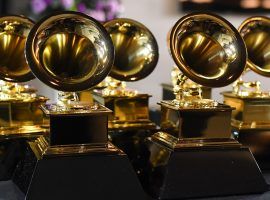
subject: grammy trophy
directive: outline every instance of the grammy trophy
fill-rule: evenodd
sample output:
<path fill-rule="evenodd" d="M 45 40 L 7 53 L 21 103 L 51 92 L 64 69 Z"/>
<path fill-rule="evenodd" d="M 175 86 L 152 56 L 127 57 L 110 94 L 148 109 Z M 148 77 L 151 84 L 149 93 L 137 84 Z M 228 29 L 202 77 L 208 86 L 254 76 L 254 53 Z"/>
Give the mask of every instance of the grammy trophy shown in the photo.
<path fill-rule="evenodd" d="M 144 193 L 126 154 L 109 142 L 107 138 L 108 128 L 108 117 L 111 111 L 107 108 L 99 104 L 92 104 L 88 102 L 80 102 L 74 92 L 89 89 L 100 83 L 110 72 L 114 58 L 114 47 L 109 35 L 101 24 L 94 19 L 82 13 L 67 11 L 45 17 L 35 24 L 27 38 L 25 53 L 29 65 L 32 71 L 37 78 L 52 88 L 59 90 L 58 102 L 54 104 L 47 104 L 42 107 L 44 113 L 50 117 L 50 135 L 48 139 L 41 137 L 28 143 L 28 152 L 24 159 L 17 167 L 13 181 L 25 194 L 27 200 L 54 200 L 63 199 L 67 200 L 82 199 L 144 199 Z"/>
<path fill-rule="evenodd" d="M 247 57 L 245 43 L 236 29 L 227 21 L 221 17 L 210 13 L 191 13 L 179 19 L 171 30 L 168 43 L 171 54 L 175 63 L 182 73 L 178 77 L 178 83 L 175 87 L 176 97 L 173 101 L 160 101 L 162 114 L 161 125 L 161 131 L 154 134 L 149 138 L 149 148 L 150 154 L 148 170 L 149 181 L 147 190 L 153 197 L 160 199 L 173 199 L 249 193 L 257 193 L 266 191 L 268 187 L 257 164 L 248 148 L 244 147 L 231 137 L 231 113 L 233 108 L 210 99 L 204 99 L 201 95 L 201 85 L 208 87 L 220 87 L 228 85 L 238 79 L 244 69 Z M 185 82 L 189 79 L 196 83 L 190 87 Z"/>

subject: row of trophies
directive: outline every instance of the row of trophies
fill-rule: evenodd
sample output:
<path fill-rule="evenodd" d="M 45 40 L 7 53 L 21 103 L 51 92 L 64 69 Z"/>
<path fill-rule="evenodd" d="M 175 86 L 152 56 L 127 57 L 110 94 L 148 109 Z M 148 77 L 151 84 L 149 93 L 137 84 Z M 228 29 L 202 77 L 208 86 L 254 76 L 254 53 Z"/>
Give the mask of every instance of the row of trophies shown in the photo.
<path fill-rule="evenodd" d="M 0 180 L 11 179 L 25 195 L 26 200 L 83 199 L 132 199 L 136 200 L 149 199 L 178 199 L 196 197 L 253 193 L 261 193 L 267 191 L 268 187 L 254 158 L 247 145 L 267 156 L 267 143 L 270 143 L 270 94 L 261 91 L 259 82 L 244 82 L 241 77 L 245 70 L 250 69 L 264 76 L 270 76 L 269 59 L 270 18 L 262 17 L 255 17 L 247 19 L 238 30 L 222 17 L 208 13 L 191 13 L 178 20 L 169 33 L 168 45 L 173 59 L 180 72 L 175 76 L 174 86 L 175 100 L 160 101 L 161 111 L 161 123 L 159 127 L 150 120 L 148 104 L 150 95 L 139 93 L 135 90 L 127 89 L 124 81 L 137 81 L 149 75 L 157 65 L 158 57 L 158 45 L 152 33 L 142 24 L 130 19 L 115 19 L 103 24 L 84 14 L 70 11 L 66 11 L 45 17 L 36 23 L 22 16 L 4 16 L 0 18 L 0 77 L 3 81 L 0 88 L 1 127 L 0 132 Z M 47 98 L 36 94 L 35 90 L 26 85 L 18 84 L 34 79 L 33 75 L 45 84 L 59 91 L 57 104 L 46 104 Z M 222 87 L 233 83 L 233 91 L 224 93 L 225 104 L 202 98 L 202 87 Z M 90 98 L 84 99 L 75 92 L 84 91 Z M 232 137 L 237 136 L 244 146 Z M 261 140 L 265 145 L 254 143 Z"/>

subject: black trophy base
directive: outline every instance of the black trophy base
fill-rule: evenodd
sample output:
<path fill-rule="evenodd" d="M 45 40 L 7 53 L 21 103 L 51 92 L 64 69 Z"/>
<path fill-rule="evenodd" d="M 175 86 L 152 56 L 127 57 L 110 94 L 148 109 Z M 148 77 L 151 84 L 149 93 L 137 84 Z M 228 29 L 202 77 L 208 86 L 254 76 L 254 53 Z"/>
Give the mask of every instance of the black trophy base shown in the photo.
<path fill-rule="evenodd" d="M 270 129 L 245 129 L 239 130 L 235 129 L 233 133 L 233 134 L 238 141 L 242 144 L 249 147 L 257 162 L 262 170 L 270 170 Z"/>
<path fill-rule="evenodd" d="M 134 169 L 137 174 L 138 177 L 142 184 L 146 181 L 144 179 L 145 177 L 145 171 L 144 171 L 147 165 L 149 159 L 150 153 L 147 146 L 145 141 L 147 137 L 150 137 L 156 129 L 152 130 L 140 129 L 136 129 L 138 130 L 113 130 L 109 131 L 109 137 L 111 142 L 120 149 L 127 154 L 128 158 Z"/>
<path fill-rule="evenodd" d="M 13 181 L 26 195 L 26 200 L 57 200 L 61 199 L 70 200 L 78 199 L 82 200 L 93 199 L 97 200 L 114 199 L 126 200 L 127 199 L 146 199 L 144 192 L 129 161 L 127 156 L 110 144 L 106 147 L 101 145 L 74 145 L 54 147 L 49 147 L 42 153 L 42 157 L 39 157 L 34 144 L 30 144 L 30 148 L 25 160 L 17 168 Z"/>
<path fill-rule="evenodd" d="M 24 156 L 26 149 L 26 139 L 24 138 L 16 138 L 12 139 L 0 140 L 0 181 L 4 181 L 9 180 L 11 179 L 18 163 Z"/>
<path fill-rule="evenodd" d="M 164 149 L 155 155 L 163 156 L 165 154 L 169 155 L 168 160 L 164 160 L 165 162 L 155 165 L 157 160 L 152 157 L 152 165 L 148 191 L 149 191 L 152 196 L 158 199 L 179 199 L 203 197 L 241 194 L 262 193 L 268 190 L 268 186 L 263 177 L 257 164 L 248 148 L 241 147 L 231 148 L 221 148 L 214 147 L 210 148 L 175 148 L 174 151 L 168 152 Z M 159 147 L 152 147 L 152 149 L 158 149 Z"/>

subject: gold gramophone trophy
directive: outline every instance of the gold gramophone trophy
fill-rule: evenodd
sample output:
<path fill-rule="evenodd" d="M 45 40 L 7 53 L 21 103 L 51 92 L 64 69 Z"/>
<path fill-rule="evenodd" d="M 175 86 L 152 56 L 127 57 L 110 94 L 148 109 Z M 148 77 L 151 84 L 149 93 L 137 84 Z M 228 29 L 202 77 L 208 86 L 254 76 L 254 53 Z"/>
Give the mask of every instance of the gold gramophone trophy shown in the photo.
<path fill-rule="evenodd" d="M 233 132 L 239 142 L 250 147 L 256 159 L 262 168 L 269 168 L 270 152 L 270 92 L 265 92 L 261 90 L 259 81 L 245 82 L 242 77 L 233 84 L 233 91 L 223 92 L 225 103 L 236 108 L 232 113 L 232 119 L 231 123 L 233 128 Z M 251 70 L 260 75 L 270 77 L 270 60 L 268 55 L 270 52 L 269 40 L 270 34 L 270 18 L 257 16 L 246 19 L 238 29 L 246 44 L 248 55 L 248 59 L 246 65 L 246 71 Z"/>
<path fill-rule="evenodd" d="M 109 35 L 101 24 L 92 18 L 82 13 L 67 11 L 42 18 L 31 30 L 27 39 L 25 52 L 27 60 L 32 71 L 36 77 L 49 86 L 60 91 L 58 103 L 42 106 L 43 111 L 50 117 L 50 135 L 47 141 L 43 136 L 29 143 L 29 151 L 25 158 L 17 167 L 13 180 L 26 195 L 26 200 L 54 200 L 63 199 L 67 200 L 82 199 L 144 199 L 144 193 L 126 155 L 107 140 L 108 115 L 112 112 L 102 105 L 79 102 L 74 92 L 91 88 L 103 80 L 109 74 L 114 58 L 114 47 Z"/>
<path fill-rule="evenodd" d="M 153 35 L 143 24 L 131 19 L 119 18 L 106 22 L 104 26 L 111 37 L 115 48 L 115 60 L 110 75 L 105 82 L 106 88 L 95 92 L 94 97 L 97 101 L 102 103 L 113 111 L 113 116 L 112 114 L 109 120 L 109 130 L 148 128 L 155 128 L 155 124 L 149 120 L 149 114 L 148 103 L 150 95 L 138 93 L 138 91 L 126 88 L 126 83 L 123 81 L 137 81 L 146 77 L 153 71 L 156 66 L 158 59 L 158 45 Z"/>
<path fill-rule="evenodd" d="M 24 50 L 26 38 L 34 23 L 34 22 L 27 18 L 22 16 L 11 15 L 8 15 L 0 17 L 0 180 L 5 180 L 11 177 L 18 161 L 24 155 L 24 149 L 23 144 L 26 139 L 34 138 L 46 133 L 46 122 L 39 106 L 47 101 L 47 98 L 37 95 L 35 90 L 27 85 L 20 84 L 30 80 L 34 78 L 24 56 Z"/>
<path fill-rule="evenodd" d="M 244 147 L 231 137 L 231 113 L 233 108 L 210 99 L 202 99 L 200 86 L 196 87 L 185 87 L 185 82 L 188 78 L 198 84 L 210 87 L 219 87 L 227 85 L 235 81 L 240 76 L 244 69 L 246 60 L 246 50 L 244 42 L 237 30 L 226 20 L 214 14 L 202 13 L 193 13 L 185 16 L 178 21 L 171 30 L 169 40 L 171 54 L 176 64 L 183 74 L 179 75 L 179 81 L 176 99 L 172 101 L 160 101 L 162 114 L 161 125 L 162 132 L 155 133 L 149 139 L 149 148 L 150 154 L 148 170 L 149 175 L 148 192 L 157 199 L 173 199 L 197 197 L 226 195 L 262 192 L 266 191 L 268 187 L 253 157 L 248 148 Z"/>
<path fill-rule="evenodd" d="M 158 46 L 155 38 L 149 29 L 142 24 L 132 19 L 120 18 L 106 22 L 104 26 L 111 37 L 115 48 L 115 58 L 112 70 L 109 75 L 105 80 L 104 84 L 105 88 L 101 90 L 94 90 L 93 95 L 94 99 L 107 107 L 113 111 L 112 115 L 109 116 L 109 134 L 111 141 L 128 155 L 137 173 L 141 176 L 142 172 L 143 161 L 146 161 L 144 149 L 146 149 L 144 140 L 151 135 L 156 128 L 156 125 L 149 118 L 149 101 L 150 95 L 141 93 L 136 90 L 128 89 L 127 90 L 125 81 L 138 81 L 148 76 L 153 71 L 157 64 L 158 58 Z"/>

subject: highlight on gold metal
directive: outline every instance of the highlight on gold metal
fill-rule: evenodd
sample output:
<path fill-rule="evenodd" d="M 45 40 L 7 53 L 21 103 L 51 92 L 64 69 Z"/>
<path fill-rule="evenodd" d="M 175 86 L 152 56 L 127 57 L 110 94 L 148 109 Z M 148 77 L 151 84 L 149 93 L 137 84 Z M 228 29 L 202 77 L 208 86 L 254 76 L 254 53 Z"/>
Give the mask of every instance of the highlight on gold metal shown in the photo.
<path fill-rule="evenodd" d="M 182 73 L 178 75 L 178 83 L 175 87 L 176 98 L 173 102 L 175 105 L 183 107 L 210 108 L 217 105 L 216 101 L 201 98 L 201 85 L 208 87 L 221 87 L 232 83 L 240 76 L 244 69 L 246 61 L 246 50 L 244 42 L 237 30 L 227 21 L 221 17 L 213 14 L 205 13 L 191 13 L 178 20 L 170 32 L 169 41 L 168 41 L 171 53 L 176 65 Z M 197 84 L 187 87 L 186 86 L 187 77 Z"/>
<path fill-rule="evenodd" d="M 240 25 L 239 30 L 239 31 L 245 42 L 248 54 L 247 67 L 259 74 L 268 77 L 270 77 L 270 58 L 269 54 L 270 50 L 270 18 L 261 16 L 254 16 L 256 17 L 251 17 L 247 19 Z"/>
<path fill-rule="evenodd" d="M 270 51 L 270 18 L 262 16 L 255 16 L 247 19 L 239 26 L 239 31 L 245 42 L 248 54 L 248 58 L 247 60 L 245 73 L 243 73 L 239 80 L 234 83 L 233 88 L 233 92 L 237 95 L 243 97 L 253 97 L 268 98 L 270 95 L 270 93 L 261 91 L 260 85 L 260 81 L 251 81 L 245 82 L 242 77 L 247 71 L 251 70 L 263 76 L 270 77 L 270 59 L 269 55 Z"/>
<path fill-rule="evenodd" d="M 27 37 L 29 32 L 33 26 L 34 22 L 28 18 L 22 16 L 10 15 L 0 17 L 0 79 L 10 82 L 25 82 L 30 80 L 34 78 L 29 67 L 28 66 L 24 55 L 25 43 Z"/>
<path fill-rule="evenodd" d="M 109 81 L 114 81 L 113 79 L 121 81 L 136 81 L 144 78 L 148 76 L 154 69 L 156 67 L 159 55 L 158 54 L 158 46 L 155 38 L 151 32 L 147 27 L 140 23 L 134 20 L 130 19 L 123 18 L 119 18 L 106 22 L 104 26 L 110 35 L 114 45 L 115 49 L 115 58 L 112 70 L 109 75 L 113 78 Z M 111 86 L 115 85 L 116 87 L 107 88 L 105 94 L 111 95 L 116 94 L 120 96 L 132 96 L 136 95 L 136 91 L 132 92 L 133 91 L 125 89 L 125 83 L 112 83 Z M 110 93 L 109 88 L 111 91 Z"/>
<path fill-rule="evenodd" d="M 26 43 L 26 57 L 30 67 L 35 76 L 52 88 L 63 91 L 72 92 L 88 89 L 93 87 L 102 81 L 109 74 L 114 58 L 114 47 L 109 35 L 101 24 L 87 15 L 78 12 L 66 11 L 58 14 L 47 16 L 36 23 L 30 33 Z"/>

